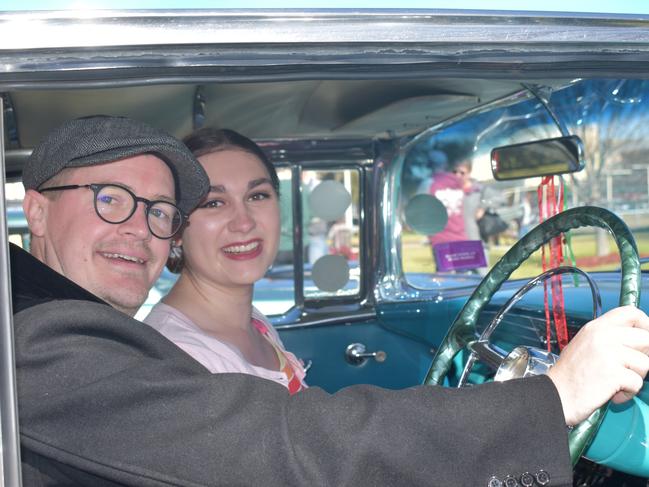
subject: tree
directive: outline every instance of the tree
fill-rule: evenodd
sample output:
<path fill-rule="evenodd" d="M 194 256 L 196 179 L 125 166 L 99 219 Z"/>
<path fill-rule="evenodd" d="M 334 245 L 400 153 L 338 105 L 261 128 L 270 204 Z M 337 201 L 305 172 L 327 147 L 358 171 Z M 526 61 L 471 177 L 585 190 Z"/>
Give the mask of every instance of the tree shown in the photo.
<path fill-rule="evenodd" d="M 576 201 L 572 203 L 605 206 L 615 211 L 616 205 L 613 192 L 616 175 L 621 176 L 630 173 L 634 161 L 627 155 L 640 151 L 646 153 L 649 148 L 649 139 L 646 134 L 649 129 L 649 82 L 642 80 L 584 80 L 552 94 L 550 106 L 559 119 L 564 122 L 569 132 L 580 137 L 584 145 L 585 170 L 571 176 L 571 181 Z M 596 237 L 597 255 L 607 255 L 609 251 L 609 240 L 605 230 L 597 228 Z M 624 189 L 624 185 L 618 185 L 620 189 Z M 646 172 L 643 177 L 649 177 Z"/>

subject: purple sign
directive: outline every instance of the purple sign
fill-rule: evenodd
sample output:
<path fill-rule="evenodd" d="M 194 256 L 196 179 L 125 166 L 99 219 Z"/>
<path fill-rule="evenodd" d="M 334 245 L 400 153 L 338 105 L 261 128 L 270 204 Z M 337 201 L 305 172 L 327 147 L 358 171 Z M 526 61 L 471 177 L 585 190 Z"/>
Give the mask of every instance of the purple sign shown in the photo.
<path fill-rule="evenodd" d="M 438 272 L 473 269 L 487 266 L 485 253 L 482 241 L 478 240 L 467 240 L 463 241 L 454 241 L 435 244 L 433 248 Z"/>

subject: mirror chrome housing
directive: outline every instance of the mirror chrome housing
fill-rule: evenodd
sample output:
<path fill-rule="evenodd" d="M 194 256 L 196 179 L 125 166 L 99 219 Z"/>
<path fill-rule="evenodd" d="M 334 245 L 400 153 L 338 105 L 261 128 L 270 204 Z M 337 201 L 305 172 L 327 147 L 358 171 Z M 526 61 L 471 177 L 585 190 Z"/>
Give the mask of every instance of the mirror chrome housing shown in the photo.
<path fill-rule="evenodd" d="M 499 147 L 491 150 L 491 158 L 492 172 L 495 180 L 510 180 L 558 174 L 577 172 L 584 168 L 584 154 L 583 143 L 579 137 L 575 135 L 551 139 L 547 139 Z"/>

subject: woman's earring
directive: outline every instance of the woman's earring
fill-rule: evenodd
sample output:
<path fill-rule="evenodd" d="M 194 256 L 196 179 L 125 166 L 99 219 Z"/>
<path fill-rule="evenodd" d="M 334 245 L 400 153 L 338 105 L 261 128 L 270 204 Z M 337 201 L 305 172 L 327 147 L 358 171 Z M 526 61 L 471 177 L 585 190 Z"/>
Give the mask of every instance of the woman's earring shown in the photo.
<path fill-rule="evenodd" d="M 170 271 L 174 273 L 180 273 L 183 267 L 184 263 L 182 247 L 175 239 L 171 243 L 169 254 L 167 261 L 167 266 Z"/>
<path fill-rule="evenodd" d="M 178 244 L 179 243 L 175 240 L 171 242 L 170 252 L 169 257 L 173 259 L 181 259 L 182 257 L 182 246 Z"/>

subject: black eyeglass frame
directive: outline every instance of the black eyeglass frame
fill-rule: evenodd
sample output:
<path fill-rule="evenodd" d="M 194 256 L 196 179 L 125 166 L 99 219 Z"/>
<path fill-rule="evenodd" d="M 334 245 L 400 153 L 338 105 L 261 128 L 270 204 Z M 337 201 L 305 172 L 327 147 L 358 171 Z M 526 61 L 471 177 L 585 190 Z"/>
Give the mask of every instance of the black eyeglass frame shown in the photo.
<path fill-rule="evenodd" d="M 123 186 L 112 183 L 92 183 L 83 185 L 68 185 L 49 187 L 38 189 L 39 193 L 51 191 L 60 191 L 87 188 L 91 189 L 94 193 L 93 204 L 96 213 L 99 218 L 104 221 L 111 224 L 120 224 L 129 220 L 133 215 L 137 209 L 138 203 L 141 202 L 145 204 L 145 211 L 147 226 L 152 235 L 159 239 L 166 240 L 174 237 L 183 227 L 188 217 L 177 205 L 165 200 L 150 200 L 136 195 L 129 189 Z M 134 204 L 130 212 L 127 217 L 119 221 L 111 221 L 106 219 L 99 211 L 97 207 L 97 198 L 100 191 L 106 187 L 115 187 L 124 190 L 132 197 Z M 163 203 L 168 204 L 176 208 L 180 217 L 180 222 L 177 229 L 170 235 L 166 237 L 159 236 L 151 227 L 149 220 L 149 214 L 151 207 L 159 203 Z"/>

